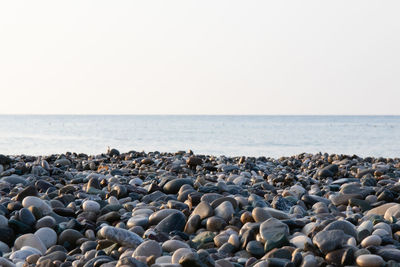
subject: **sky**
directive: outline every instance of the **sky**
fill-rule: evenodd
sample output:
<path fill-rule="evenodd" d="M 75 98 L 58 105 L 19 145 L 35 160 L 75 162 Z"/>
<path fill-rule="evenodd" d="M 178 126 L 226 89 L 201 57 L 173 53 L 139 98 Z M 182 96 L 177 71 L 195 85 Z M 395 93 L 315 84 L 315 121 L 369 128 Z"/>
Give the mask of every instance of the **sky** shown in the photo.
<path fill-rule="evenodd" d="M 76 0 L 64 1 L 21 0 L 17 1 L 0 1 L 0 114 L 299 114 L 333 114 L 360 115 L 383 114 L 400 115 L 400 1 L 341 0 L 329 1 L 238 1 L 234 0 L 130 1 Z"/>

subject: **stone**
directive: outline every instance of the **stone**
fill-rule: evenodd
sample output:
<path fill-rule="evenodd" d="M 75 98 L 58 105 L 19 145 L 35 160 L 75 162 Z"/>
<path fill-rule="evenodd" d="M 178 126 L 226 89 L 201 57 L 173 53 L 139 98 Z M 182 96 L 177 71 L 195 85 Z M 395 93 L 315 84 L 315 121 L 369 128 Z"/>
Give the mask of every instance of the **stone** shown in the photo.
<path fill-rule="evenodd" d="M 141 244 L 143 240 L 141 237 L 134 233 L 127 230 L 110 226 L 106 226 L 102 228 L 101 227 L 100 234 L 101 236 L 111 241 L 119 244 L 122 246 L 132 247 L 136 247 Z"/>
<path fill-rule="evenodd" d="M 21 176 L 16 175 L 12 175 L 10 176 L 6 176 L 0 179 L 1 181 L 6 182 L 13 185 L 20 184 L 26 185 L 25 184 L 27 183 L 25 179 Z"/>
<path fill-rule="evenodd" d="M 366 215 L 370 215 L 372 214 L 384 216 L 387 210 L 391 207 L 395 205 L 398 205 L 398 203 L 386 203 L 384 204 L 379 206 L 371 209 L 371 210 L 368 211 Z"/>
<path fill-rule="evenodd" d="M 397 205 L 393 205 L 387 209 L 384 215 L 384 219 L 390 221 L 392 221 L 392 217 L 393 218 L 397 219 L 400 218 L 400 204 L 395 204 Z"/>
<path fill-rule="evenodd" d="M 181 248 L 177 250 L 173 253 L 171 261 L 171 263 L 178 264 L 180 260 L 183 256 L 187 254 L 192 253 L 192 250 L 187 248 Z"/>
<path fill-rule="evenodd" d="M 324 231 L 335 230 L 342 230 L 345 234 L 355 237 L 353 238 L 357 238 L 357 233 L 356 229 L 354 225 L 348 221 L 344 220 L 337 220 L 327 225 L 324 229 Z"/>
<path fill-rule="evenodd" d="M 58 244 L 70 249 L 73 248 L 75 248 L 76 244 L 76 241 L 81 238 L 84 237 L 80 232 L 74 229 L 66 229 L 60 234 L 58 240 Z"/>
<path fill-rule="evenodd" d="M 147 257 L 153 255 L 157 258 L 161 256 L 162 252 L 162 249 L 158 242 L 157 242 L 153 240 L 147 240 L 139 245 L 135 250 L 133 254 L 133 257 L 141 256 L 145 256 Z"/>
<path fill-rule="evenodd" d="M 227 221 L 229 221 L 234 213 L 234 209 L 233 206 L 230 201 L 226 201 L 222 203 L 217 207 L 216 207 L 214 211 L 216 216 L 218 216 L 222 218 Z"/>
<path fill-rule="evenodd" d="M 67 257 L 67 254 L 63 251 L 55 251 L 50 253 L 49 253 L 44 256 L 40 257 L 37 262 L 37 264 L 39 264 L 46 261 L 47 260 L 51 260 L 52 262 L 57 261 L 59 261 L 64 262 Z"/>
<path fill-rule="evenodd" d="M 41 199 L 37 197 L 33 196 L 28 196 L 24 198 L 22 202 L 23 207 L 28 208 L 31 206 L 33 206 L 37 208 L 45 215 L 50 214 L 52 211 L 51 207 L 44 201 Z"/>
<path fill-rule="evenodd" d="M 361 255 L 357 257 L 356 262 L 358 266 L 363 267 L 380 267 L 384 265 L 385 263 L 381 256 L 376 255 L 372 255 L 370 254 L 368 255 Z"/>
<path fill-rule="evenodd" d="M 17 201 L 22 202 L 25 197 L 30 196 L 38 196 L 38 194 L 37 189 L 32 185 L 30 185 L 28 186 L 22 190 L 17 194 L 16 199 Z"/>
<path fill-rule="evenodd" d="M 223 218 L 216 216 L 212 216 L 207 219 L 206 225 L 206 229 L 209 231 L 211 231 L 216 232 L 221 230 L 227 226 L 226 222 Z"/>
<path fill-rule="evenodd" d="M 208 243 L 212 243 L 214 240 L 215 234 L 212 232 L 208 231 L 205 231 L 198 234 L 192 239 L 193 245 L 193 247 L 198 248 L 196 249 L 201 248 Z M 229 237 L 227 237 L 226 240 L 227 241 Z"/>
<path fill-rule="evenodd" d="M 380 246 L 382 242 L 382 240 L 380 236 L 376 235 L 371 235 L 362 240 L 361 245 L 361 246 L 365 248 L 371 246 Z"/>
<path fill-rule="evenodd" d="M 178 193 L 178 192 L 183 185 L 188 184 L 192 186 L 193 186 L 193 182 L 191 179 L 187 178 L 177 178 L 173 180 L 168 182 L 164 185 L 163 190 L 166 194 L 174 194 Z"/>
<path fill-rule="evenodd" d="M 19 210 L 19 220 L 24 223 L 30 226 L 32 226 L 36 223 L 36 219 L 30 210 L 26 208 L 23 208 Z"/>
<path fill-rule="evenodd" d="M 5 267 L 16 267 L 16 265 L 10 261 L 5 258 L 1 257 L 0 258 L 0 266 Z"/>
<path fill-rule="evenodd" d="M 254 240 L 249 242 L 248 243 L 246 247 L 246 251 L 250 253 L 251 254 L 256 257 L 260 257 L 264 255 L 264 247 L 262 243 Z"/>
<path fill-rule="evenodd" d="M 321 252 L 325 254 L 341 247 L 344 241 L 344 236 L 345 238 L 344 232 L 341 230 L 330 230 L 328 231 L 324 230 L 319 232 L 315 235 L 313 239 L 313 243 L 319 248 Z"/>
<path fill-rule="evenodd" d="M 134 216 L 136 217 L 131 217 L 127 222 L 127 227 L 130 228 L 136 226 L 146 227 L 147 226 L 149 222 L 149 218 L 140 216 Z"/>
<path fill-rule="evenodd" d="M 312 242 L 310 238 L 304 235 L 299 235 L 290 239 L 290 243 L 294 244 L 297 248 L 300 248 L 304 250 L 307 245 L 312 245 Z"/>
<path fill-rule="evenodd" d="M 82 207 L 83 211 L 88 212 L 92 212 L 96 213 L 100 211 L 100 204 L 98 202 L 90 200 L 87 200 L 83 202 Z"/>
<path fill-rule="evenodd" d="M 38 237 L 46 247 L 47 248 L 48 248 L 56 244 L 57 242 L 57 234 L 53 229 L 46 227 L 44 227 L 39 229 L 33 234 Z"/>
<path fill-rule="evenodd" d="M 203 162 L 202 159 L 196 156 L 192 156 L 187 159 L 186 164 L 190 166 L 191 167 L 196 167 L 198 165 L 202 165 Z"/>
<path fill-rule="evenodd" d="M 14 247 L 17 250 L 21 249 L 22 247 L 27 246 L 35 248 L 41 252 L 43 254 L 45 253 L 47 248 L 39 238 L 33 234 L 27 233 L 29 234 L 26 234 L 22 235 L 15 240 Z"/>
<path fill-rule="evenodd" d="M 149 216 L 149 224 L 151 225 L 155 225 L 157 224 L 167 217 L 172 214 L 179 213 L 183 215 L 184 214 L 180 211 L 175 209 L 162 209 L 156 212 L 155 212 Z"/>
<path fill-rule="evenodd" d="M 186 224 L 186 218 L 183 214 L 182 212 L 178 213 L 174 213 L 168 216 L 158 223 L 156 227 L 155 228 L 156 231 L 162 232 L 169 233 L 173 231 L 183 231 Z"/>
<path fill-rule="evenodd" d="M 265 209 L 263 208 L 257 207 L 255 208 L 254 208 L 252 212 L 252 216 L 255 222 L 263 222 L 268 219 L 272 217 L 269 212 Z"/>
<path fill-rule="evenodd" d="M 56 225 L 56 221 L 53 217 L 49 216 L 44 216 L 36 222 L 36 229 L 39 229 L 45 227 L 54 228 Z"/>
<path fill-rule="evenodd" d="M 265 251 L 267 252 L 274 248 L 280 247 L 288 243 L 289 227 L 285 224 L 278 220 L 274 218 L 271 218 L 260 224 L 260 233 L 261 237 L 265 242 Z"/>
<path fill-rule="evenodd" d="M 185 248 L 190 249 L 190 246 L 184 242 L 183 241 L 175 240 L 168 240 L 162 244 L 162 249 L 167 252 L 173 252 L 181 248 Z"/>
<path fill-rule="evenodd" d="M 194 210 L 193 209 L 192 215 L 199 215 L 201 220 L 202 220 L 211 216 L 214 214 L 214 210 L 213 209 L 209 203 L 204 201 L 201 201 Z"/>
<path fill-rule="evenodd" d="M 275 218 L 279 220 L 285 220 L 290 219 L 290 216 L 286 213 L 282 211 L 274 209 L 275 208 L 264 207 L 263 209 L 267 211 L 273 218 Z"/>
<path fill-rule="evenodd" d="M 317 175 L 322 178 L 331 177 L 335 176 L 335 175 L 338 171 L 339 170 L 338 165 L 334 164 L 331 164 L 317 171 Z"/>
<path fill-rule="evenodd" d="M 190 216 L 185 226 L 184 231 L 184 232 L 188 234 L 192 234 L 196 232 L 196 231 L 200 225 L 200 222 L 201 220 L 199 215 L 193 215 L 191 216 Z"/>

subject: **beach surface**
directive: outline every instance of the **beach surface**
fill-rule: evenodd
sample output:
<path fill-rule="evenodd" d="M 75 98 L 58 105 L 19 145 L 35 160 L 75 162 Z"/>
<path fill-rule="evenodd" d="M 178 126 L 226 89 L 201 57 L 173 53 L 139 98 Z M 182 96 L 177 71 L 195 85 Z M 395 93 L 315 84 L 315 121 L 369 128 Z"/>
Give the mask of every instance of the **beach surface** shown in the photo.
<path fill-rule="evenodd" d="M 123 153 L 114 148 L 102 154 L 94 155 L 70 153 L 41 156 L 14 156 L 0 155 L 0 265 L 5 267 L 40 266 L 64 267 L 159 266 L 169 267 L 202 266 L 234 267 L 239 266 L 275 267 L 352 266 L 370 267 L 381 266 L 400 266 L 400 158 L 388 158 L 360 157 L 353 155 L 323 154 L 303 154 L 282 158 L 206 156 L 187 151 L 172 153 L 131 151 Z"/>

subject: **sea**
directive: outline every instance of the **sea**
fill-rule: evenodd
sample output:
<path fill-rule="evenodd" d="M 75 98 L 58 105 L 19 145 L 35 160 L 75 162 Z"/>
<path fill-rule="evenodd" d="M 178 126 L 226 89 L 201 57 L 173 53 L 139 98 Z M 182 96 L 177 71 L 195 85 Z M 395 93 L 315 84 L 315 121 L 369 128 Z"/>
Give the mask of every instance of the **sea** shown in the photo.
<path fill-rule="evenodd" d="M 105 153 L 108 147 L 117 149 L 121 152 L 136 151 L 152 152 L 150 151 L 171 152 L 192 150 L 196 154 L 222 156 L 262 156 L 275 158 L 303 153 L 331 153 L 352 155 L 382 157 L 400 157 L 400 116 L 272 116 L 256 115 L 242 116 L 202 115 L 0 115 L 0 154 L 13 155 L 40 155 L 59 154 L 67 152 L 77 152 L 92 155 Z"/>

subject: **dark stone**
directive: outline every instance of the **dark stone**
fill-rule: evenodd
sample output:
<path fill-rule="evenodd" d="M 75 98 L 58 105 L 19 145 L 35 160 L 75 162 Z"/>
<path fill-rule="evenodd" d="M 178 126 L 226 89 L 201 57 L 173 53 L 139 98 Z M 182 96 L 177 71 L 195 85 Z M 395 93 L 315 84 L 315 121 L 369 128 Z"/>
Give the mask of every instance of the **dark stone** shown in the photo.
<path fill-rule="evenodd" d="M 357 238 L 357 232 L 355 226 L 349 222 L 345 220 L 338 220 L 340 221 L 336 221 L 332 222 L 325 227 L 324 230 L 324 231 L 335 230 L 342 230 L 345 234 L 355 237 L 353 238 Z"/>
<path fill-rule="evenodd" d="M 23 209 L 19 210 L 19 220 L 24 223 L 30 226 L 33 226 L 36 222 L 36 220 L 34 216 L 30 210 L 26 208 L 21 208 Z"/>
<path fill-rule="evenodd" d="M 16 232 L 14 233 L 23 234 L 29 233 L 33 231 L 32 227 L 20 221 L 12 219 L 9 220 L 9 226 Z"/>
<path fill-rule="evenodd" d="M 335 175 L 339 170 L 338 165 L 334 164 L 332 164 L 330 165 L 325 167 L 319 170 L 318 169 L 317 176 L 318 176 L 322 178 L 330 177 L 334 177 Z"/>
<path fill-rule="evenodd" d="M 0 154 L 0 164 L 4 165 L 8 165 L 8 164 L 12 163 L 12 159 L 9 157 L 2 154 Z"/>
<path fill-rule="evenodd" d="M 321 252 L 325 254 L 341 247 L 345 236 L 344 232 L 341 230 L 332 230 L 328 231 L 324 230 L 319 232 L 314 236 L 313 241 L 314 244 L 317 245 Z"/>
<path fill-rule="evenodd" d="M 73 210 L 69 208 L 65 208 L 57 207 L 58 208 L 53 208 L 53 211 L 57 214 L 64 217 L 74 217 L 75 215 L 75 214 L 74 210 Z"/>
<path fill-rule="evenodd" d="M 113 148 L 114 149 L 110 149 L 107 151 L 107 155 L 109 155 L 111 157 L 115 156 L 119 156 L 120 154 L 120 153 L 117 149 Z"/>
<path fill-rule="evenodd" d="M 28 186 L 22 190 L 17 194 L 16 199 L 17 201 L 22 202 L 25 197 L 30 196 L 38 196 L 38 193 L 35 187 L 31 185 Z"/>
<path fill-rule="evenodd" d="M 191 167 L 196 167 L 198 165 L 202 165 L 203 161 L 202 159 L 196 156 L 192 156 L 187 159 L 186 164 L 190 166 Z"/>
<path fill-rule="evenodd" d="M 163 187 L 163 191 L 167 194 L 174 194 L 178 193 L 179 189 L 185 184 L 189 184 L 189 185 L 193 186 L 193 181 L 189 178 L 177 178 L 173 180 L 166 183 Z"/>
<path fill-rule="evenodd" d="M 41 192 L 45 192 L 50 188 L 55 188 L 55 186 L 48 182 L 44 180 L 39 180 L 35 183 L 35 187 Z"/>
<path fill-rule="evenodd" d="M 66 229 L 60 234 L 58 240 L 58 244 L 63 246 L 69 250 L 75 248 L 76 244 L 76 241 L 81 238 L 84 237 L 81 233 L 76 230 L 72 229 Z"/>
<path fill-rule="evenodd" d="M 175 213 L 168 216 L 158 223 L 154 230 L 156 230 L 160 232 L 170 233 L 172 231 L 183 231 L 186 223 L 186 218 L 180 211 L 179 213 Z"/>
<path fill-rule="evenodd" d="M 5 243 L 11 247 L 13 245 L 15 238 L 14 230 L 12 228 L 4 227 L 0 227 L 0 241 L 1 241 Z"/>
<path fill-rule="evenodd" d="M 275 196 L 271 204 L 273 208 L 277 209 L 282 211 L 289 212 L 290 208 L 296 204 L 287 199 L 280 196 Z"/>

